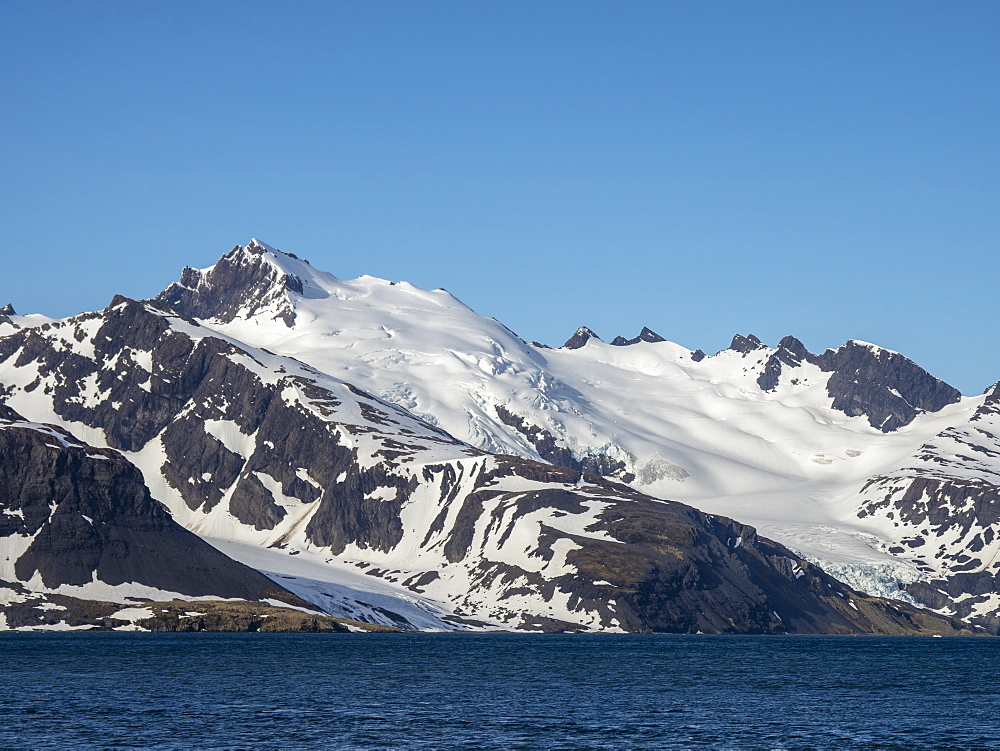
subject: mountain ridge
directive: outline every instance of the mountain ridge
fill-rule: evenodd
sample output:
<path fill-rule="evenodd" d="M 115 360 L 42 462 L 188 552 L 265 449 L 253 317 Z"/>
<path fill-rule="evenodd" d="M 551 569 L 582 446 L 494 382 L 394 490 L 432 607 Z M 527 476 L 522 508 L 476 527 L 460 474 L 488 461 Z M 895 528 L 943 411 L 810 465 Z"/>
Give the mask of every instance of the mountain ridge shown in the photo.
<path fill-rule="evenodd" d="M 58 321 L 12 317 L 0 327 L 0 381 L 7 401 L 36 419 L 59 422 L 93 445 L 115 447 L 139 467 L 152 492 L 181 523 L 309 599 L 346 617 L 397 626 L 464 628 L 474 624 L 533 629 L 728 630 L 915 628 L 903 604 L 876 606 L 865 625 L 854 619 L 859 596 L 841 587 L 835 601 L 802 593 L 787 601 L 804 571 L 815 586 L 843 587 L 805 559 L 865 582 L 887 565 L 920 571 L 919 564 L 895 552 L 897 532 L 863 507 L 865 481 L 882 476 L 933 438 L 977 414 L 986 398 L 965 398 L 899 354 L 855 340 L 815 356 L 791 336 L 772 349 L 750 334 L 711 357 L 679 346 L 645 328 L 636 339 L 605 343 L 584 326 L 578 346 L 554 349 L 530 345 L 497 321 L 479 316 L 447 292 L 366 277 L 343 281 L 257 240 L 231 250 L 209 269 L 187 269 L 152 302 L 116 297 L 107 310 Z M 891 575 L 875 586 L 902 599 L 920 597 L 944 615 L 960 612 L 965 583 L 932 586 L 925 571 L 908 583 Z M 618 550 L 625 535 L 627 566 L 662 572 L 636 581 L 593 573 Z M 682 568 L 641 551 L 671 548 L 684 551 Z M 994 627 L 988 597 L 964 612 Z M 776 621 L 759 607 L 780 601 L 786 613 Z M 773 546 L 735 516 L 791 547 Z M 712 523 L 731 529 L 720 549 Z M 673 499 L 698 507 L 694 517 Z M 690 592 L 669 589 L 686 578 Z M 687 620 L 700 607 L 707 620 Z M 529 547 L 514 555 L 513 539 Z"/>

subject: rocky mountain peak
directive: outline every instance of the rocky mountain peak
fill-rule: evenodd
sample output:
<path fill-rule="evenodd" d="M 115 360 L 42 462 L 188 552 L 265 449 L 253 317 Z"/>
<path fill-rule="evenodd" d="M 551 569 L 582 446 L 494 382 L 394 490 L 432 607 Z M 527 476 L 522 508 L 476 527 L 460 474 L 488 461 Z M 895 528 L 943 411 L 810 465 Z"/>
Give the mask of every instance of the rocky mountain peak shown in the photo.
<path fill-rule="evenodd" d="M 598 341 L 602 341 L 600 337 L 588 327 L 584 326 L 577 329 L 575 333 L 563 345 L 562 349 L 579 349 L 586 345 L 592 338 Z"/>
<path fill-rule="evenodd" d="M 751 334 L 744 336 L 738 334 L 733 337 L 731 344 L 728 349 L 738 352 L 744 355 L 746 355 L 756 350 L 767 347 L 755 335 Z"/>
<path fill-rule="evenodd" d="M 627 339 L 620 335 L 615 337 L 609 344 L 616 346 L 626 346 L 644 342 L 654 343 L 666 341 L 663 337 L 658 334 L 647 327 L 643 327 L 640 333 L 637 337 L 631 339 Z"/>
<path fill-rule="evenodd" d="M 291 327 L 296 319 L 292 295 L 303 295 L 309 272 L 308 262 L 278 250 L 252 237 L 246 246 L 237 245 L 209 269 L 201 270 L 185 267 L 178 282 L 172 284 L 156 297 L 189 317 L 230 322 L 238 317 L 245 317 L 264 312 Z"/>
<path fill-rule="evenodd" d="M 12 306 L 9 304 L 0 310 L 0 326 L 9 325 L 15 329 L 20 327 L 8 316 L 16 315 Z"/>
<path fill-rule="evenodd" d="M 832 372 L 828 382 L 828 392 L 834 398 L 833 407 L 853 416 L 867 415 L 871 425 L 885 432 L 891 432 L 910 423 L 920 412 L 935 412 L 961 399 L 960 391 L 936 378 L 912 361 L 901 354 L 864 342 L 852 340 L 835 350 L 829 349 L 821 355 L 810 358 L 823 371 Z"/>
<path fill-rule="evenodd" d="M 778 386 L 783 368 L 796 368 L 804 361 L 809 361 L 814 357 L 805 347 L 801 341 L 792 336 L 785 336 L 779 343 L 778 347 L 768 359 L 763 370 L 757 380 L 758 384 L 763 391 L 774 391 Z"/>
<path fill-rule="evenodd" d="M 970 420 L 970 422 L 977 422 L 1000 415 L 1000 382 L 997 382 L 983 392 L 987 397 Z"/>
<path fill-rule="evenodd" d="M 802 342 L 793 336 L 789 335 L 784 337 L 779 341 L 778 350 L 786 356 L 800 360 L 808 358 L 811 355 Z"/>

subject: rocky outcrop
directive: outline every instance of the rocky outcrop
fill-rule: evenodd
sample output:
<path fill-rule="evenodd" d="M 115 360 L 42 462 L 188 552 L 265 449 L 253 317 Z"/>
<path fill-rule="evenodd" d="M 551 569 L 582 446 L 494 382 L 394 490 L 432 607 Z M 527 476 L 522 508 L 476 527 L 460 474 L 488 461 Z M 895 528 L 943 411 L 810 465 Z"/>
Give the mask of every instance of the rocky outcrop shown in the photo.
<path fill-rule="evenodd" d="M 345 633 L 351 631 L 375 631 L 390 632 L 398 629 L 332 617 L 318 612 L 277 606 L 263 602 L 200 600 L 149 601 L 138 598 L 125 604 L 101 600 L 90 600 L 52 593 L 33 592 L 20 583 L 0 581 L 0 621 L 4 622 L 6 630 L 35 631 L 39 630 L 134 631 L 161 632 L 224 632 Z"/>
<path fill-rule="evenodd" d="M 598 341 L 602 341 L 599 336 L 587 327 L 579 327 L 576 331 L 562 346 L 563 349 L 579 349 L 586 345 L 592 338 Z"/>
<path fill-rule="evenodd" d="M 627 339 L 622 336 L 616 336 L 609 344 L 616 346 L 627 346 L 637 344 L 641 342 L 655 343 L 667 341 L 663 337 L 658 334 L 647 327 L 643 327 L 639 335 L 631 339 Z"/>
<path fill-rule="evenodd" d="M 731 344 L 727 349 L 741 353 L 745 356 L 755 351 L 767 347 L 755 335 L 751 334 L 744 336 L 738 334 L 733 337 Z"/>
<path fill-rule="evenodd" d="M 618 627 L 632 632 L 707 633 L 853 633 L 905 634 L 924 633 L 968 634 L 973 632 L 960 621 L 889 601 L 861 595 L 775 543 L 759 538 L 752 528 L 726 518 L 704 514 L 682 504 L 655 501 L 618 485 L 585 474 L 581 480 L 592 489 L 587 493 L 555 487 L 510 497 L 490 514 L 491 519 L 515 522 L 542 509 L 554 509 L 562 515 L 585 514 L 596 489 L 607 504 L 596 516 L 586 535 L 568 535 L 543 524 L 538 553 L 553 558 L 559 540 L 567 540 L 574 546 L 565 557 L 575 570 L 549 580 L 508 563 L 481 561 L 476 569 L 483 582 L 503 592 L 507 584 L 528 581 L 555 597 L 561 593 L 582 610 L 597 614 L 603 627 Z M 480 478 L 487 489 L 494 479 L 512 475 L 537 482 L 572 479 L 562 470 L 506 458 L 492 472 Z M 520 627 L 553 631 L 581 629 L 578 624 L 550 617 L 526 619 Z M 483 489 L 468 497 L 466 504 L 475 503 L 477 517 L 499 493 Z M 475 539 L 470 533 L 455 551 L 457 561 L 471 553 Z M 508 591 L 510 596 L 523 592 L 523 585 Z"/>
<path fill-rule="evenodd" d="M 511 412 L 502 405 L 496 405 L 497 418 L 503 423 L 513 428 L 528 440 L 543 460 L 552 464 L 582 472 L 589 473 L 627 483 L 631 482 L 636 478 L 625 462 L 603 453 L 590 453 L 578 458 L 567 448 L 559 444 L 551 432 L 530 423 L 526 419 Z"/>
<path fill-rule="evenodd" d="M 285 272 L 277 265 L 267 261 L 268 254 L 274 256 L 275 251 L 254 238 L 245 246 L 236 246 L 206 273 L 186 266 L 183 270 L 180 281 L 172 284 L 156 298 L 189 317 L 229 322 L 238 317 L 245 317 L 266 310 L 275 318 L 291 326 L 294 322 L 295 312 L 286 299 L 289 293 L 303 294 L 303 279 Z M 282 254 L 294 258 L 294 254 Z"/>
<path fill-rule="evenodd" d="M 888 433 L 908 424 L 922 411 L 934 412 L 961 399 L 961 392 L 932 376 L 909 359 L 897 353 L 863 343 L 852 341 L 835 350 L 830 350 L 812 359 L 821 370 L 832 373 L 828 382 L 828 392 L 834 398 L 833 407 L 851 416 L 866 416 L 873 427 Z"/>
<path fill-rule="evenodd" d="M 781 374 L 786 368 L 791 369 L 798 367 L 805 361 L 810 361 L 811 355 L 799 340 L 791 336 L 786 336 L 780 341 L 776 350 L 767 360 L 763 370 L 757 380 L 758 384 L 763 391 L 772 391 L 776 389 L 779 383 Z"/>
<path fill-rule="evenodd" d="M 790 373 L 804 363 L 811 363 L 828 374 L 827 391 L 833 400 L 832 407 L 850 416 L 865 416 L 872 427 L 888 433 L 908 424 L 920 413 L 937 411 L 961 398 L 959 391 L 931 375 L 907 358 L 897 353 L 864 342 L 850 341 L 836 350 L 829 349 L 820 355 L 811 354 L 798 339 L 788 336 L 783 339 L 767 360 L 756 382 L 763 391 L 773 391 L 778 387 L 783 373 Z M 758 348 L 759 340 L 752 336 L 740 342 L 735 338 L 731 348 L 745 353 Z"/>
<path fill-rule="evenodd" d="M 0 311 L 0 327 L 6 325 L 14 329 L 19 328 L 18 325 L 9 317 L 17 314 L 11 304 L 6 304 Z"/>
<path fill-rule="evenodd" d="M 116 451 L 88 446 L 58 427 L 31 423 L 6 406 L 0 405 L 0 536 L 23 551 L 9 564 L 18 581 L 36 581 L 49 590 L 65 585 L 83 586 L 95 581 L 113 586 L 137 584 L 186 595 L 252 599 L 275 598 L 302 605 L 302 601 L 253 569 L 233 561 L 174 522 L 165 508 L 151 498 L 139 470 Z"/>
<path fill-rule="evenodd" d="M 612 544 L 594 545 L 572 554 L 572 560 L 580 562 L 581 570 L 616 586 L 615 599 L 623 603 L 618 609 L 633 630 L 720 633 L 833 633 L 908 634 L 918 632 L 971 633 L 967 626 L 956 619 L 936 616 L 903 605 L 861 595 L 775 543 L 757 537 L 754 529 L 725 518 L 705 515 L 675 503 L 665 508 L 640 501 L 624 519 L 608 511 L 605 528 L 619 540 L 637 547 L 642 552 L 626 561 Z M 736 627 L 736 623 L 753 623 L 753 628 Z"/>

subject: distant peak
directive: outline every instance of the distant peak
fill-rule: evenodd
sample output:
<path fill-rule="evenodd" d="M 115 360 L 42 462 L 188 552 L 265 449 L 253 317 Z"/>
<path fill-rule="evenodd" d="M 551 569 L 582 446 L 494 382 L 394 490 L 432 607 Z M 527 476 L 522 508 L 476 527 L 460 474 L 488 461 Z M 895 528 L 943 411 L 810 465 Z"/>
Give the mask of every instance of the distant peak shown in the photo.
<path fill-rule="evenodd" d="M 569 338 L 563 346 L 564 349 L 578 349 L 583 347 L 591 339 L 602 341 L 599 336 L 587 327 L 584 326 L 577 329 L 573 336 Z"/>
<path fill-rule="evenodd" d="M 666 339 L 647 327 L 643 327 L 639 335 L 639 339 L 646 342 L 655 343 L 667 341 Z"/>
<path fill-rule="evenodd" d="M 627 346 L 640 343 L 640 342 L 655 343 L 667 341 L 663 337 L 658 334 L 647 327 L 643 327 L 639 335 L 631 339 L 627 339 L 622 336 L 617 336 L 609 343 L 615 346 Z"/>
<path fill-rule="evenodd" d="M 0 315 L 9 316 L 13 315 L 17 315 L 17 314 L 12 304 L 9 303 L 0 309 Z"/>
<path fill-rule="evenodd" d="M 280 251 L 266 243 L 265 243 L 257 238 L 251 238 L 247 246 L 248 249 L 253 248 L 276 253 Z"/>
<path fill-rule="evenodd" d="M 745 355 L 756 350 L 767 347 L 755 335 L 751 334 L 745 336 L 737 334 L 733 338 L 731 343 L 728 349 L 741 353 Z"/>
<path fill-rule="evenodd" d="M 157 296 L 158 300 L 165 302 L 183 314 L 196 319 L 216 319 L 227 322 L 264 311 L 275 320 L 280 320 L 290 327 L 294 324 L 296 314 L 292 296 L 321 296 L 323 291 L 313 282 L 318 274 L 305 260 L 292 254 L 279 250 L 256 238 L 252 238 L 247 244 L 234 247 L 209 269 L 201 270 L 184 267 L 179 283 L 173 284 Z"/>
<path fill-rule="evenodd" d="M 279 258 L 283 256 L 294 259 L 303 263 L 309 264 L 308 260 L 300 258 L 293 253 L 280 250 L 256 238 L 251 238 L 247 245 L 243 246 L 235 246 L 232 253 L 245 252 L 255 255 L 261 255 L 265 253 L 269 253 Z"/>
<path fill-rule="evenodd" d="M 779 343 L 779 350 L 783 350 L 791 354 L 800 359 L 804 358 L 810 354 L 802 342 L 795 337 L 789 335 L 781 339 Z"/>

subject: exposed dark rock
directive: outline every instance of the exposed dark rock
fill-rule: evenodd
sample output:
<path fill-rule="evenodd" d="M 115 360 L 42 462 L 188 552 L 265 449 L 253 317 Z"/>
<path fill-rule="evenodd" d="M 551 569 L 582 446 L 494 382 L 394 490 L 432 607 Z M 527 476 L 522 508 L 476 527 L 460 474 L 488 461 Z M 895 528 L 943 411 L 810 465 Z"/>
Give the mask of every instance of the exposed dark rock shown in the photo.
<path fill-rule="evenodd" d="M 808 358 L 811 355 L 802 342 L 793 336 L 789 335 L 782 338 L 779 343 L 778 350 L 784 353 L 784 361 L 790 365 L 794 365 Z"/>
<path fill-rule="evenodd" d="M 638 340 L 653 343 L 664 342 L 666 339 L 650 329 L 644 326 L 638 337 Z"/>
<path fill-rule="evenodd" d="M 601 341 L 600 337 L 595 334 L 592 330 L 586 327 L 580 327 L 565 343 L 562 348 L 567 349 L 579 349 L 586 345 L 590 339 L 594 339 Z"/>
<path fill-rule="evenodd" d="M 811 359 L 820 369 L 831 373 L 828 383 L 828 393 L 834 398 L 833 407 L 850 416 L 866 416 L 872 426 L 886 432 L 891 432 L 910 423 L 922 411 L 935 412 L 962 398 L 959 391 L 931 375 L 907 358 L 897 353 L 852 341 L 835 350 L 829 350 Z"/>
<path fill-rule="evenodd" d="M 416 479 L 409 481 L 387 471 L 387 467 L 378 466 L 362 471 L 353 463 L 347 467 L 345 478 L 328 486 L 324 494 L 324 499 L 310 521 L 306 531 L 314 543 L 320 546 L 329 546 L 334 554 L 342 553 L 347 544 L 353 543 L 362 549 L 369 548 L 385 551 L 391 550 L 402 540 L 403 532 L 400 513 L 403 504 L 416 487 Z M 380 488 L 390 491 L 391 499 L 372 498 L 373 491 Z"/>
<path fill-rule="evenodd" d="M 38 573 L 46 587 L 88 584 L 95 578 L 112 586 L 132 582 L 193 596 L 210 595 L 248 599 L 276 598 L 298 604 L 302 601 L 257 572 L 232 560 L 174 522 L 164 507 L 150 497 L 139 471 L 116 451 L 88 447 L 57 427 L 36 427 L 26 423 L 12 410 L 0 405 L 0 511 L 0 538 L 15 535 L 34 537 L 26 551 L 15 562 L 16 576 L 25 582 Z"/>
<path fill-rule="evenodd" d="M 891 432 L 910 423 L 920 412 L 935 412 L 961 398 L 959 391 L 931 375 L 907 358 L 894 352 L 853 340 L 835 350 L 828 349 L 821 355 L 811 354 L 797 338 L 786 336 L 768 359 L 756 382 L 763 391 L 772 391 L 778 386 L 782 374 L 808 361 L 829 374 L 827 389 L 833 400 L 832 406 L 850 416 L 865 416 L 872 426 L 884 432 Z M 752 336 L 738 344 L 736 337 L 732 349 L 744 352 L 760 343 Z"/>
<path fill-rule="evenodd" d="M 258 531 L 272 529 L 283 519 L 287 512 L 276 503 L 271 493 L 254 474 L 246 474 L 234 491 L 229 504 L 229 509 L 234 516 L 245 524 L 252 526 Z"/>
<path fill-rule="evenodd" d="M 238 315 L 250 315 L 269 307 L 275 310 L 274 317 L 292 326 L 296 314 L 288 302 L 289 293 L 304 294 L 303 280 L 295 275 L 284 273 L 263 258 L 267 253 L 274 252 L 253 240 L 248 245 L 235 247 L 206 273 L 186 266 L 182 272 L 180 281 L 171 285 L 158 296 L 157 300 L 168 304 L 180 312 L 193 318 L 214 319 L 225 322 L 232 321 Z M 282 254 L 294 258 L 292 254 Z"/>
<path fill-rule="evenodd" d="M 707 355 L 699 348 L 691 353 L 691 359 L 695 362 L 700 362 L 705 359 Z"/>
<path fill-rule="evenodd" d="M 755 335 L 750 334 L 745 337 L 738 334 L 733 337 L 731 344 L 728 349 L 738 352 L 744 355 L 744 356 L 752 352 L 766 347 Z"/>
<path fill-rule="evenodd" d="M 624 462 L 603 454 L 589 454 L 578 460 L 567 447 L 559 444 L 554 436 L 549 431 L 527 422 L 525 418 L 513 414 L 502 405 L 497 404 L 495 408 L 499 419 L 505 424 L 515 429 L 531 443 L 542 459 L 556 465 L 621 481 L 627 483 L 632 482 L 635 478 Z"/>
<path fill-rule="evenodd" d="M 1000 591 L 1000 563 L 997 559 L 995 546 L 1000 523 L 1000 481 L 996 469 L 1000 453 L 1000 395 L 995 387 L 967 422 L 953 425 L 926 442 L 894 471 L 870 479 L 861 492 L 865 499 L 858 511 L 858 517 L 879 516 L 893 521 L 898 528 L 900 544 L 898 551 L 932 579 L 907 586 L 907 590 L 920 602 L 935 608 L 948 607 L 953 612 L 997 633 L 1000 627 L 988 596 Z M 977 605 L 984 605 L 987 613 L 973 616 Z"/>
<path fill-rule="evenodd" d="M 784 366 L 791 368 L 798 367 L 803 361 L 812 357 L 801 342 L 793 336 L 786 336 L 779 343 L 778 347 L 765 364 L 764 369 L 758 378 L 757 383 L 763 391 L 772 391 L 777 387 Z"/>
<path fill-rule="evenodd" d="M 554 436 L 549 432 L 535 425 L 528 423 L 526 419 L 514 414 L 501 404 L 497 404 L 495 408 L 500 421 L 516 430 L 528 439 L 538 453 L 541 458 L 553 464 L 578 470 L 582 467 L 569 449 L 558 444 Z"/>
<path fill-rule="evenodd" d="M 9 304 L 0 310 L 0 326 L 8 325 L 14 329 L 18 329 L 21 327 L 9 317 L 16 314 L 12 306 Z"/>
<path fill-rule="evenodd" d="M 754 529 L 725 518 L 706 515 L 676 503 L 658 504 L 643 499 L 631 502 L 626 516 L 619 505 L 604 512 L 601 526 L 627 546 L 574 537 L 583 549 L 571 551 L 568 558 L 592 579 L 613 584 L 615 601 L 625 604 L 617 611 L 627 630 L 722 633 L 866 633 L 901 634 L 929 628 L 946 633 L 969 632 L 961 622 L 855 592 L 776 543 L 757 537 Z M 621 554 L 630 547 L 631 555 Z"/>
<path fill-rule="evenodd" d="M 344 633 L 353 630 L 392 632 L 398 629 L 334 617 L 319 613 L 286 608 L 263 602 L 200 600 L 142 601 L 125 605 L 113 602 L 89 600 L 58 594 L 31 592 L 19 583 L 0 581 L 1 601 L 0 614 L 4 615 L 9 628 L 33 630 L 60 626 L 93 631 L 109 631 L 125 627 L 154 632 L 246 632 Z M 128 621 L 117 614 L 125 607 L 148 610 L 149 616 Z"/>
<path fill-rule="evenodd" d="M 581 471 L 598 475 L 603 477 L 612 478 L 629 484 L 636 479 L 633 473 L 627 471 L 627 465 L 622 461 L 604 454 L 591 454 L 583 457 L 579 463 Z"/>
<path fill-rule="evenodd" d="M 626 339 L 622 336 L 617 336 L 609 343 L 615 346 L 624 346 L 636 344 L 642 342 L 647 342 L 654 343 L 666 341 L 663 337 L 644 326 L 640 333 L 637 337 L 630 339 Z"/>

